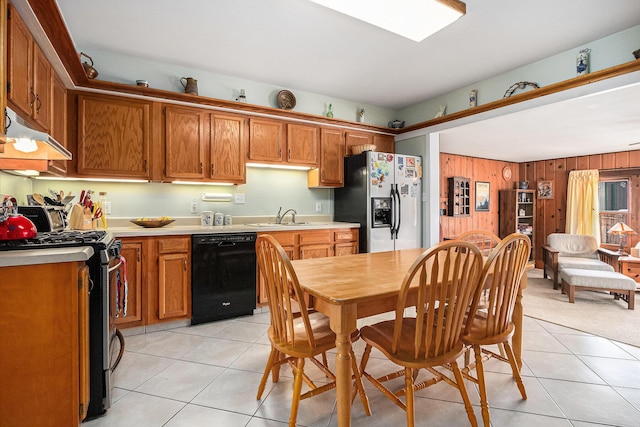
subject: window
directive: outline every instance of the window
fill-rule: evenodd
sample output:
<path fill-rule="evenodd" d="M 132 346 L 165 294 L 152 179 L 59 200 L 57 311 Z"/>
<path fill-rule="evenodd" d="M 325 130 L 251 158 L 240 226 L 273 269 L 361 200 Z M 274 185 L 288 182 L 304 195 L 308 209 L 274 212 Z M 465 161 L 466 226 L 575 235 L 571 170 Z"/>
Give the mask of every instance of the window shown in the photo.
<path fill-rule="evenodd" d="M 600 217 L 601 243 L 618 244 L 620 237 L 606 233 L 612 226 L 618 222 L 623 222 L 628 224 L 629 212 L 629 179 L 620 179 L 618 178 L 614 180 L 600 181 L 598 187 L 598 194 Z"/>

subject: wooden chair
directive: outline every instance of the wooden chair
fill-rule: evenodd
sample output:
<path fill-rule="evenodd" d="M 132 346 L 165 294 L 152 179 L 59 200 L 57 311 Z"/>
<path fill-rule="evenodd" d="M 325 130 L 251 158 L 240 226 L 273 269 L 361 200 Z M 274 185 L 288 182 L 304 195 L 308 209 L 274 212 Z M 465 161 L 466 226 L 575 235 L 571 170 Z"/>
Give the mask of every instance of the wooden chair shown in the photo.
<path fill-rule="evenodd" d="M 288 363 L 294 372 L 294 382 L 292 404 L 289 422 L 290 427 L 296 425 L 297 413 L 300 400 L 325 392 L 336 387 L 335 376 L 327 367 L 326 351 L 335 348 L 335 334 L 331 331 L 328 318 L 322 314 L 308 309 L 294 269 L 281 245 L 270 234 L 257 237 L 256 246 L 258 267 L 266 282 L 270 315 L 270 326 L 268 333 L 271 344 L 271 351 L 257 393 L 257 400 L 261 399 L 270 371 L 274 382 L 278 382 L 280 365 Z M 304 373 L 305 359 L 311 360 L 332 382 L 318 386 Z M 367 415 L 371 414 L 368 399 L 364 390 L 354 354 L 351 349 L 352 367 L 354 373 L 355 387 L 360 396 Z M 301 394 L 303 380 L 312 389 Z M 352 336 L 352 342 L 360 338 L 357 331 Z M 318 355 L 323 355 L 323 362 L 316 359 Z"/>
<path fill-rule="evenodd" d="M 501 240 L 498 236 L 491 232 L 486 230 L 482 230 L 470 230 L 461 234 L 456 237 L 456 240 L 459 240 L 469 242 L 473 244 L 480 249 L 483 256 L 489 256 L 491 252 L 498 244 Z"/>
<path fill-rule="evenodd" d="M 394 319 L 361 328 L 361 336 L 366 343 L 361 363 L 361 373 L 397 405 L 407 412 L 407 426 L 415 426 L 414 392 L 443 380 L 460 391 L 471 426 L 476 426 L 477 422 L 467 393 L 461 372 L 456 360 L 466 349 L 460 338 L 465 322 L 465 317 L 478 288 L 483 259 L 479 249 L 470 243 L 453 240 L 441 243 L 424 252 L 411 266 L 402 283 Z M 405 368 L 381 377 L 373 377 L 366 369 L 372 347 L 378 348 L 390 361 Z M 382 383 L 401 376 L 405 377 L 405 387 L 394 392 Z M 434 367 L 449 365 L 454 374 L 453 379 Z M 416 307 L 416 317 L 405 317 L 405 307 Z M 429 378 L 417 382 L 421 370 L 430 372 Z M 399 398 L 404 395 L 406 403 Z"/>
<path fill-rule="evenodd" d="M 523 399 L 527 399 L 525 388 L 520 373 L 510 342 L 515 327 L 512 321 L 513 312 L 520 285 L 529 257 L 531 244 L 529 238 L 523 234 L 513 233 L 501 241 L 491 254 L 485 263 L 480 281 L 484 284 L 484 291 L 488 293 L 488 298 L 482 298 L 482 289 L 475 296 L 470 312 L 474 314 L 469 317 L 461 338 L 464 343 L 473 347 L 476 363 L 467 365 L 463 370 L 463 375 L 479 385 L 483 421 L 485 426 L 490 426 L 490 421 L 483 365 L 483 355 L 488 358 L 492 357 L 509 363 L 514 377 Z M 482 347 L 489 345 L 499 345 L 502 354 L 497 354 Z M 485 309 L 477 310 L 481 299 L 486 302 Z M 475 367 L 477 376 L 472 376 L 470 372 Z"/>

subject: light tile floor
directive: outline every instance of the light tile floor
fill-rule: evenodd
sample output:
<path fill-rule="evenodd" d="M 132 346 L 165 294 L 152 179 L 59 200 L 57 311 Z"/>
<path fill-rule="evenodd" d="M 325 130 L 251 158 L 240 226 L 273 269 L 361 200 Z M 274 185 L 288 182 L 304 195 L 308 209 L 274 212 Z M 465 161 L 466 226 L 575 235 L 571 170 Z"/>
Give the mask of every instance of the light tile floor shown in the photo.
<path fill-rule="evenodd" d="M 125 354 L 112 377 L 115 385 L 114 403 L 105 415 L 83 423 L 85 427 L 154 426 L 179 427 L 222 426 L 271 427 L 287 425 L 290 407 L 292 380 L 290 369 L 283 370 L 279 384 L 269 382 L 261 401 L 256 400 L 256 392 L 270 349 L 266 333 L 269 320 L 268 312 L 240 318 L 125 337 Z M 640 426 L 640 349 L 525 316 L 522 373 L 528 396 L 526 402 L 521 399 L 507 365 L 494 360 L 486 365 L 492 426 Z M 416 417 L 418 426 L 469 426 L 458 391 L 443 382 L 416 394 Z M 371 417 L 366 417 L 358 398 L 352 408 L 352 426 L 383 427 L 406 425 L 405 413 L 364 380 L 373 412 Z M 334 390 L 301 402 L 297 424 L 307 426 L 337 426 Z M 473 383 L 466 383 L 478 422 L 482 423 L 477 388 Z M 389 362 L 374 352 L 369 367 L 373 371 L 384 368 Z M 362 320 L 361 324 L 378 321 L 388 316 L 379 316 Z M 361 355 L 364 345 L 359 341 L 355 347 L 357 357 Z M 314 379 L 323 380 L 323 376 L 315 374 Z"/>

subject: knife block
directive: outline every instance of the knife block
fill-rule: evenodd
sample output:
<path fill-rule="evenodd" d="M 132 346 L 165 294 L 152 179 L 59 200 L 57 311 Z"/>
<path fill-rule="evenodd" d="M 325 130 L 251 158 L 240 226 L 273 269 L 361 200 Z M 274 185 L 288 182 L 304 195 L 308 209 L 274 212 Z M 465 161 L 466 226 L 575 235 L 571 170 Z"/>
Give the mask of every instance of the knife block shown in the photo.
<path fill-rule="evenodd" d="M 69 228 L 73 230 L 88 230 L 95 229 L 95 221 L 93 220 L 93 216 L 89 208 L 83 208 L 80 204 L 75 204 L 72 208 L 69 217 Z"/>

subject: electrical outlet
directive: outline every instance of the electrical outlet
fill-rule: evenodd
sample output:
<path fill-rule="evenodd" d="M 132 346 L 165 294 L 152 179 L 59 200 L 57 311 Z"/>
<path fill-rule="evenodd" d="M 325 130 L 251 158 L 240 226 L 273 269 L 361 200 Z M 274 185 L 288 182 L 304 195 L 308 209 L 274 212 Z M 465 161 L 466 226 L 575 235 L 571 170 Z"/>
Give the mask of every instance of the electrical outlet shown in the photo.
<path fill-rule="evenodd" d="M 245 202 L 245 194 L 243 193 L 236 193 L 235 195 L 235 199 L 234 199 L 236 204 L 244 204 Z"/>
<path fill-rule="evenodd" d="M 316 202 L 316 204 L 315 211 L 318 212 L 322 212 L 322 203 L 320 202 Z"/>
<path fill-rule="evenodd" d="M 198 212 L 198 203 L 196 199 L 193 199 L 190 204 L 190 212 L 193 214 L 197 214 Z"/>

